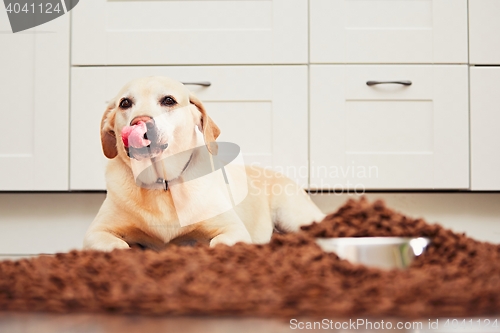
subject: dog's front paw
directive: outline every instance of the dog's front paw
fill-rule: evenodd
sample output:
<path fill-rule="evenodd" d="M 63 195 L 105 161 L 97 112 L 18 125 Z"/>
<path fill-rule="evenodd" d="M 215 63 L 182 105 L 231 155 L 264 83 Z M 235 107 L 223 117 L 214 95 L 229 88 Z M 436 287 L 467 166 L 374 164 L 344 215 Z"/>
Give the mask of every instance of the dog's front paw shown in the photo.
<path fill-rule="evenodd" d="M 247 233 L 246 235 L 244 234 L 237 235 L 233 234 L 221 234 L 213 238 L 210 242 L 210 247 L 213 247 L 218 244 L 223 244 L 231 246 L 239 242 L 252 243 L 252 241 L 249 234 Z"/>
<path fill-rule="evenodd" d="M 130 249 L 130 247 L 126 242 L 122 241 L 121 242 L 105 243 L 97 244 L 93 244 L 93 245 L 89 247 L 84 247 L 87 249 L 110 252 L 116 249 Z"/>
<path fill-rule="evenodd" d="M 106 232 L 96 232 L 87 234 L 84 240 L 84 249 L 93 250 L 104 251 L 109 252 L 115 249 L 130 249 L 130 246 L 123 240 L 113 235 Z"/>

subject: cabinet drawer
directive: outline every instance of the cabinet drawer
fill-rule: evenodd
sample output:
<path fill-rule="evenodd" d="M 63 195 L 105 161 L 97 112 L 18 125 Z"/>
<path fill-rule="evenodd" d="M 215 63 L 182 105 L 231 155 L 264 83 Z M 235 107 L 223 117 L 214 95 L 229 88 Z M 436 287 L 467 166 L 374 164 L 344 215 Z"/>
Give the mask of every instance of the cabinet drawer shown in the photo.
<path fill-rule="evenodd" d="M 114 96 L 124 84 L 134 78 L 155 75 L 164 75 L 184 82 L 209 81 L 213 84 L 209 87 L 189 86 L 190 90 L 202 100 L 210 116 L 221 129 L 221 134 L 218 141 L 227 141 L 236 143 L 241 147 L 245 163 L 282 170 L 303 186 L 307 186 L 308 129 L 307 124 L 307 66 L 185 66 L 173 67 L 98 67 L 72 68 L 72 77 L 70 175 L 70 186 L 72 190 L 96 190 L 105 189 L 104 172 L 106 161 L 101 148 L 99 126 L 107 101 Z"/>
<path fill-rule="evenodd" d="M 187 1 L 178 0 L 154 1 L 86 0 L 79 3 L 78 10 L 72 12 L 73 25 L 72 34 L 72 57 L 73 65 L 139 65 L 202 64 L 270 64 L 277 63 L 288 64 L 307 63 L 308 48 L 308 35 L 307 0 L 251 0 L 247 1 L 231 0 L 209 0 Z"/>
<path fill-rule="evenodd" d="M 500 39 L 499 35 L 500 27 L 500 1 L 496 0 L 474 0 L 469 2 L 469 26 L 470 60 L 471 64 L 500 64 Z"/>
<path fill-rule="evenodd" d="M 468 79 L 467 66 L 372 66 L 312 65 L 310 74 L 311 90 L 311 134 L 311 154 L 310 167 L 312 188 L 405 189 L 464 189 L 469 187 L 468 100 Z M 394 84 L 366 85 L 369 80 L 389 81 L 408 80 L 413 83 L 409 86 Z"/>
<path fill-rule="evenodd" d="M 310 0 L 310 59 L 312 63 L 467 63 L 467 0 L 426 0 L 422 1 L 386 0 Z"/>
<path fill-rule="evenodd" d="M 497 126 L 500 122 L 500 99 L 498 82 L 500 82 L 500 67 L 471 67 L 470 72 L 471 111 L 471 190 L 500 190 L 500 133 Z"/>
<path fill-rule="evenodd" d="M 0 191 L 59 191 L 68 190 L 68 154 L 69 52 L 70 48 L 69 41 L 70 22 L 69 14 L 24 32 L 13 34 L 9 32 L 11 29 L 6 11 L 0 10 L 0 43 L 1 47 L 0 58 L 0 98 L 1 102 L 0 117 L 2 124 L 0 135 Z"/>

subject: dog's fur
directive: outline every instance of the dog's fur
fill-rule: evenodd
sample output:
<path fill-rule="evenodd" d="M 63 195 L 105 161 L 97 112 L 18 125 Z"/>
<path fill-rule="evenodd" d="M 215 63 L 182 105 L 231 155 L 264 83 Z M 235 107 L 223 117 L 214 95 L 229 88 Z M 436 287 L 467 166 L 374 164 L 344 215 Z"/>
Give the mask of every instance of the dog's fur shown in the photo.
<path fill-rule="evenodd" d="M 101 126 L 101 136 L 103 152 L 110 159 L 106 172 L 107 196 L 100 210 L 85 235 L 84 248 L 108 251 L 137 245 L 158 250 L 170 243 L 179 243 L 195 241 L 208 242 L 213 246 L 219 243 L 231 245 L 237 242 L 264 243 L 269 241 L 274 230 L 286 232 L 297 231 L 300 226 L 321 220 L 324 216 L 304 191 L 289 179 L 271 171 L 253 167 L 246 167 L 246 177 L 237 177 L 231 180 L 237 185 L 247 181 L 248 194 L 242 202 L 226 212 L 200 222 L 185 226 L 180 225 L 171 192 L 160 189 L 148 189 L 137 185 L 131 167 L 131 162 L 120 136 L 122 128 L 131 124 L 135 119 L 165 115 L 165 121 L 158 125 L 158 140 L 160 144 L 166 144 L 170 154 L 189 150 L 206 144 L 211 154 L 216 154 L 217 145 L 213 144 L 221 131 L 208 115 L 202 103 L 179 82 L 163 77 L 149 77 L 132 81 L 124 87 L 108 106 L 103 116 Z M 200 154 L 194 153 L 189 162 L 189 155 L 169 168 L 170 179 L 188 177 L 200 162 Z M 190 200 L 190 194 L 197 192 L 196 184 L 185 189 L 185 200 Z M 165 106 L 161 102 L 166 95 L 177 101 L 175 105 Z M 126 97 L 132 102 L 132 106 L 124 109 L 119 104 Z M 156 175 L 141 179 L 145 184 L 156 181 Z M 275 186 L 288 190 L 273 195 Z"/>

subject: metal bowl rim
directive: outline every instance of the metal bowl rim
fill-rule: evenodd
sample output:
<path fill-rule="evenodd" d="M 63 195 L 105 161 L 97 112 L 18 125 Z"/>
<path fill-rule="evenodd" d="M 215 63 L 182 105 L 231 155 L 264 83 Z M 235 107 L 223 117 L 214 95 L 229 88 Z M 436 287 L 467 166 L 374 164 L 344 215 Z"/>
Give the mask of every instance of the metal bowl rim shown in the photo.
<path fill-rule="evenodd" d="M 333 245 L 348 245 L 346 246 L 353 245 L 365 246 L 374 245 L 397 245 L 408 244 L 414 240 L 418 240 L 421 242 L 425 242 L 425 245 L 429 245 L 431 241 L 426 237 L 337 237 L 335 238 L 316 238 L 316 241 L 320 243 L 327 243 Z"/>

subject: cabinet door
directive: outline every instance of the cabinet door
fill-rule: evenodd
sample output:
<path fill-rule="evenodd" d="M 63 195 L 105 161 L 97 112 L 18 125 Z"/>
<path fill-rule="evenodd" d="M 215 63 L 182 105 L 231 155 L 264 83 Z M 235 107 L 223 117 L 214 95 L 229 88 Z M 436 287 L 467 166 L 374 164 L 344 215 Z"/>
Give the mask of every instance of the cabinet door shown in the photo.
<path fill-rule="evenodd" d="M 307 112 L 307 66 L 211 66 L 205 67 L 190 66 L 186 67 L 100 67 L 72 68 L 71 131 L 71 168 L 70 185 L 72 190 L 105 190 L 104 169 L 106 162 L 101 149 L 99 128 L 101 118 L 108 100 L 116 95 L 120 88 L 131 79 L 144 76 L 159 75 L 168 76 L 183 82 L 209 81 L 213 84 L 209 87 L 189 86 L 190 90 L 202 100 L 210 116 L 221 129 L 221 134 L 217 141 L 227 141 L 236 143 L 241 147 L 245 163 L 274 168 L 284 172 L 303 186 L 307 186 L 308 173 L 307 166 L 308 145 Z"/>
<path fill-rule="evenodd" d="M 310 55 L 312 63 L 467 63 L 467 0 L 356 0 L 310 0 Z"/>
<path fill-rule="evenodd" d="M 310 168 L 312 188 L 403 189 L 465 189 L 469 187 L 468 104 L 468 79 L 467 66 L 382 66 L 357 66 L 313 65 L 311 69 L 311 155 Z M 394 84 L 366 85 L 369 80 L 389 81 L 408 80 L 413 83 L 409 86 Z"/>
<path fill-rule="evenodd" d="M 49 190 L 68 190 L 68 140 L 69 50 L 69 14 L 24 32 L 14 34 L 6 32 L 11 30 L 6 11 L 0 10 L 0 31 L 8 33 L 0 33 L 0 43 L 2 50 L 0 54 L 0 98 L 2 105 L 0 109 L 0 118 L 2 122 L 2 129 L 0 133 L 0 191 Z"/>
<path fill-rule="evenodd" d="M 247 1 L 231 0 L 209 0 L 187 1 L 178 0 L 160 1 L 138 1 L 88 0 L 79 2 L 78 9 L 73 11 L 72 48 L 72 60 L 74 65 L 130 65 L 199 64 L 240 64 L 307 63 L 308 4 L 307 0 L 251 0 Z"/>
<path fill-rule="evenodd" d="M 469 3 L 469 27 L 470 59 L 471 64 L 500 64 L 500 39 L 499 35 L 500 29 L 500 1 L 496 0 L 471 0 Z"/>
<path fill-rule="evenodd" d="M 499 129 L 500 119 L 500 90 L 499 86 L 500 78 L 500 67 L 471 67 L 470 72 L 471 112 L 471 190 L 500 190 L 500 133 Z"/>

